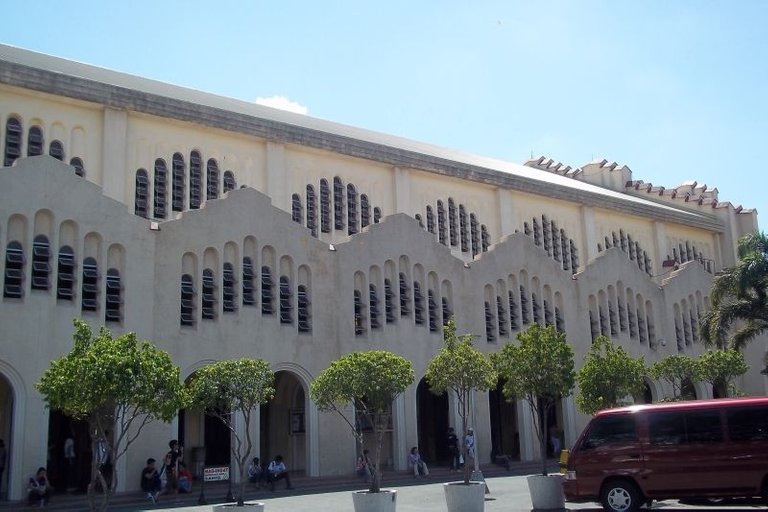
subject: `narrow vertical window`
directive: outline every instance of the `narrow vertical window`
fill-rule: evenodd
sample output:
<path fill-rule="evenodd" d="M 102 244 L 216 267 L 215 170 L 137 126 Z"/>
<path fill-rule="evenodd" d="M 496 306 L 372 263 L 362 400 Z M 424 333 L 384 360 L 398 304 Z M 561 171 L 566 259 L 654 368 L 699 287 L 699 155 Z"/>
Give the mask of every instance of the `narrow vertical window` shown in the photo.
<path fill-rule="evenodd" d="M 317 237 L 317 199 L 315 195 L 315 191 L 312 185 L 306 185 L 306 207 L 307 213 L 306 222 L 306 226 L 310 231 L 313 237 Z"/>
<path fill-rule="evenodd" d="M 250 257 L 244 257 L 242 261 L 242 302 L 244 306 L 254 306 L 256 303 L 254 287 L 254 280 L 255 276 L 253 263 Z"/>
<path fill-rule="evenodd" d="M 385 279 L 384 283 L 385 289 L 385 311 L 386 323 L 394 323 L 396 318 L 395 306 L 394 299 L 394 293 L 392 289 L 391 281 L 389 279 Z"/>
<path fill-rule="evenodd" d="M 354 312 L 354 322 L 355 336 L 362 336 L 365 332 L 363 310 L 362 295 L 359 290 L 354 290 L 353 300 Z"/>
<path fill-rule="evenodd" d="M 42 130 L 39 126 L 32 126 L 29 130 L 28 136 L 27 147 L 27 156 L 31 156 L 42 155 L 43 153 L 44 142 Z"/>
<path fill-rule="evenodd" d="M 513 291 L 509 290 L 508 293 L 508 300 L 510 320 L 510 326 L 512 330 L 519 330 L 518 315 L 518 307 L 514 295 Z"/>
<path fill-rule="evenodd" d="M 561 261 L 560 252 L 561 248 L 561 244 L 559 235 L 559 231 L 556 225 L 555 221 L 551 221 L 552 247 L 553 260 L 557 261 Z"/>
<path fill-rule="evenodd" d="M 64 246 L 59 249 L 58 260 L 57 285 L 57 298 L 63 300 L 73 300 L 74 275 L 75 267 L 74 254 L 72 248 L 68 246 Z"/>
<path fill-rule="evenodd" d="M 531 300 L 533 312 L 533 319 L 534 323 L 543 324 L 542 319 L 541 313 L 541 309 L 537 295 L 535 293 L 531 293 Z"/>
<path fill-rule="evenodd" d="M 435 294 L 433 290 L 428 290 L 428 306 L 429 324 L 429 328 L 430 332 L 434 332 L 438 331 L 438 313 L 437 304 L 435 298 Z"/>
<path fill-rule="evenodd" d="M 82 278 L 81 307 L 83 311 L 98 311 L 99 279 L 98 267 L 95 258 L 89 257 L 83 261 Z"/>
<path fill-rule="evenodd" d="M 311 303 L 308 291 L 306 285 L 299 285 L 297 291 L 298 321 L 298 332 L 303 333 L 311 332 L 311 313 L 310 309 Z"/>
<path fill-rule="evenodd" d="M 5 262 L 4 289 L 3 297 L 12 298 L 19 298 L 23 297 L 24 263 L 25 260 L 22 245 L 17 241 L 12 241 L 7 244 Z"/>
<path fill-rule="evenodd" d="M 347 184 L 347 218 L 348 234 L 351 235 L 358 232 L 357 205 L 357 193 L 353 184 Z"/>
<path fill-rule="evenodd" d="M 335 176 L 333 180 L 334 188 L 334 195 L 333 199 L 334 203 L 334 227 L 336 230 L 340 230 L 344 228 L 344 216 L 345 212 L 344 205 L 344 187 L 340 178 Z"/>
<path fill-rule="evenodd" d="M 555 325 L 558 332 L 565 332 L 565 329 L 564 318 L 560 309 L 561 308 L 555 307 Z"/>
<path fill-rule="evenodd" d="M 523 230 L 525 235 L 527 236 L 531 236 L 532 232 L 530 226 L 528 222 L 524 222 L 524 226 Z"/>
<path fill-rule="evenodd" d="M 368 198 L 366 194 L 360 194 L 360 206 L 361 226 L 362 228 L 367 227 L 370 223 L 370 203 Z"/>
<path fill-rule="evenodd" d="M 64 152 L 62 143 L 58 140 L 55 140 L 50 143 L 49 148 L 49 155 L 54 158 L 60 161 L 64 161 Z"/>
<path fill-rule="evenodd" d="M 189 177 L 190 175 L 189 205 L 190 209 L 199 209 L 202 201 L 202 160 L 199 151 L 192 151 L 190 155 L 190 162 Z"/>
<path fill-rule="evenodd" d="M 106 279 L 106 295 L 105 322 L 120 322 L 122 319 L 121 309 L 122 305 L 122 290 L 120 273 L 117 269 L 111 268 L 107 270 Z"/>
<path fill-rule="evenodd" d="M 181 277 L 180 292 L 181 299 L 180 304 L 180 325 L 185 326 L 194 326 L 195 322 L 195 317 L 194 313 L 195 307 L 195 293 L 192 276 L 188 274 L 185 274 Z"/>
<path fill-rule="evenodd" d="M 206 192 L 206 199 L 209 200 L 217 199 L 219 196 L 219 171 L 217 163 L 215 159 L 210 159 L 207 161 Z"/>
<path fill-rule="evenodd" d="M 167 195 L 166 187 L 167 183 L 167 170 L 165 161 L 162 159 L 158 159 L 155 161 L 154 174 L 154 217 L 158 219 L 165 219 L 167 210 L 166 211 Z"/>
<path fill-rule="evenodd" d="M 70 159 L 70 164 L 75 170 L 75 175 L 81 177 L 85 177 L 85 173 L 84 166 L 82 159 L 78 157 Z"/>
<path fill-rule="evenodd" d="M 544 318 L 545 325 L 554 325 L 553 316 L 551 306 L 546 299 L 543 300 Z"/>
<path fill-rule="evenodd" d="M 203 269 L 202 282 L 202 319 L 207 320 L 214 320 L 216 317 L 216 306 L 217 302 L 215 278 L 213 270 L 209 268 Z"/>
<path fill-rule="evenodd" d="M 578 272 L 579 264 L 578 254 L 578 250 L 572 238 L 569 242 L 570 246 L 571 262 L 571 272 L 574 274 Z"/>
<path fill-rule="evenodd" d="M 328 234 L 331 230 L 330 201 L 330 189 L 327 180 L 321 178 L 320 187 L 320 199 L 321 221 L 321 231 Z"/>
<path fill-rule="evenodd" d="M 506 310 L 501 296 L 497 296 L 496 299 L 497 319 L 498 323 L 498 332 L 500 337 L 504 337 L 508 336 L 508 331 L 506 321 Z"/>
<path fill-rule="evenodd" d="M 185 185 L 185 163 L 182 155 L 178 153 L 173 155 L 172 164 L 172 211 L 183 211 L 184 207 Z"/>
<path fill-rule="evenodd" d="M 570 257 L 568 251 L 569 246 L 568 243 L 568 239 L 564 230 L 565 229 L 560 229 L 561 250 L 562 258 L 562 266 L 563 270 L 568 270 L 570 267 Z"/>
<path fill-rule="evenodd" d="M 436 233 L 435 222 L 434 212 L 431 205 L 426 205 L 426 210 L 427 232 L 434 234 Z"/>
<path fill-rule="evenodd" d="M 459 205 L 459 214 L 460 236 L 460 243 L 462 252 L 470 252 L 469 234 L 469 230 L 467 214 L 464 205 Z"/>
<path fill-rule="evenodd" d="M 481 227 L 481 238 L 482 252 L 487 252 L 490 246 L 490 236 L 487 227 L 483 224 Z"/>
<path fill-rule="evenodd" d="M 237 311 L 236 294 L 236 282 L 233 264 L 227 262 L 223 264 L 222 281 L 222 300 L 223 312 L 228 313 Z"/>
<path fill-rule="evenodd" d="M 589 316 L 590 328 L 591 340 L 594 341 L 599 335 L 599 327 L 598 322 L 595 311 L 589 310 Z"/>
<path fill-rule="evenodd" d="M 442 300 L 442 309 L 443 325 L 446 325 L 450 319 L 452 315 L 450 305 L 446 297 L 442 297 L 441 302 Z"/>
<path fill-rule="evenodd" d="M 32 289 L 41 290 L 49 290 L 50 262 L 50 250 L 48 238 L 43 235 L 39 235 L 34 238 L 32 256 L 32 268 L 31 285 Z"/>
<path fill-rule="evenodd" d="M 407 279 L 404 273 L 399 273 L 399 285 L 400 303 L 401 317 L 405 317 L 410 316 L 410 291 Z"/>
<path fill-rule="evenodd" d="M 551 257 L 551 251 L 552 241 L 550 228 L 551 228 L 550 224 L 546 216 L 542 214 L 542 222 L 543 244 L 544 249 Z"/>
<path fill-rule="evenodd" d="M 369 284 L 369 313 L 371 329 L 379 329 L 381 325 L 379 319 L 379 301 L 376 286 L 373 284 Z"/>
<path fill-rule="evenodd" d="M 414 308 L 414 316 L 415 324 L 420 325 L 424 324 L 424 299 L 422 293 L 420 284 L 414 280 L 413 286 Z"/>
<path fill-rule="evenodd" d="M 530 324 L 530 315 L 528 305 L 529 301 L 525 287 L 522 284 L 520 287 L 520 300 L 522 320 L 523 325 L 527 325 Z"/>
<path fill-rule="evenodd" d="M 486 339 L 489 343 L 496 341 L 495 326 L 495 321 L 493 312 L 491 308 L 491 304 L 487 301 L 484 302 L 485 317 Z"/>
<path fill-rule="evenodd" d="M 148 203 L 147 199 L 148 193 L 148 176 L 145 169 L 140 169 L 136 171 L 135 182 L 135 215 L 145 218 L 148 218 Z"/>
<path fill-rule="evenodd" d="M 272 315 L 274 310 L 273 307 L 273 284 L 270 267 L 266 266 L 262 266 L 261 273 L 261 288 L 262 310 L 262 315 Z"/>
<path fill-rule="evenodd" d="M 421 215 L 417 213 L 416 215 L 415 213 L 415 218 L 419 225 L 419 227 L 423 229 L 425 226 Z"/>
<path fill-rule="evenodd" d="M 374 207 L 374 223 L 376 224 L 380 222 L 382 215 L 381 209 L 378 207 Z"/>
<path fill-rule="evenodd" d="M 446 245 L 446 216 L 443 202 L 439 199 L 437 202 L 438 230 L 438 239 L 441 244 Z"/>
<path fill-rule="evenodd" d="M 644 271 L 644 261 L 642 253 L 643 253 L 639 242 L 635 242 L 635 251 L 638 268 L 642 271 Z"/>
<path fill-rule="evenodd" d="M 233 172 L 228 170 L 224 172 L 223 177 L 223 192 L 226 193 L 235 189 L 236 187 L 236 181 Z"/>
<path fill-rule="evenodd" d="M 627 235 L 628 252 L 629 258 L 632 261 L 636 260 L 635 259 L 635 245 L 630 235 Z"/>
<path fill-rule="evenodd" d="M 17 118 L 9 117 L 6 123 L 5 141 L 4 162 L 4 166 L 8 167 L 12 165 L 15 160 L 21 156 L 22 134 L 22 126 L 20 121 Z"/>
<path fill-rule="evenodd" d="M 542 244 L 541 237 L 542 239 L 540 227 L 537 219 L 535 218 L 533 219 L 532 220 L 533 230 L 534 242 L 536 246 L 541 246 Z"/>
<path fill-rule="evenodd" d="M 280 304 L 280 324 L 293 324 L 293 314 L 292 295 L 289 278 L 286 276 L 280 276 L 279 285 L 280 290 L 279 291 L 280 296 L 279 300 Z"/>
<path fill-rule="evenodd" d="M 456 207 L 453 199 L 449 197 L 448 202 L 448 209 L 449 231 L 450 246 L 458 246 L 458 235 L 457 216 Z"/>
<path fill-rule="evenodd" d="M 481 250 L 480 244 L 480 240 L 479 225 L 476 216 L 473 212 L 470 216 L 470 231 L 471 241 L 472 257 L 476 256 Z"/>
<path fill-rule="evenodd" d="M 292 220 L 297 223 L 302 224 L 303 222 L 303 216 L 301 200 L 300 196 L 297 194 L 292 194 L 292 204 L 291 208 L 292 214 Z"/>

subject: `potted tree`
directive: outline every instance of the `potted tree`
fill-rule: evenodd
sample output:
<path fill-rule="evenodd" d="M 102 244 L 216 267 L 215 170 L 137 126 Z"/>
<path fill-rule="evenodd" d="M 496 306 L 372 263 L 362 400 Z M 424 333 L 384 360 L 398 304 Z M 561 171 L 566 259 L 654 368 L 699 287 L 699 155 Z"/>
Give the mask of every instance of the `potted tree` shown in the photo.
<path fill-rule="evenodd" d="M 534 509 L 562 509 L 564 505 L 561 475 L 548 476 L 546 462 L 546 448 L 548 428 L 547 416 L 559 397 L 565 397 L 571 394 L 575 383 L 574 356 L 572 348 L 567 344 L 565 332 L 558 332 L 553 325 L 542 326 L 538 324 L 532 324 L 529 328 L 517 335 L 519 346 L 508 343 L 492 357 L 500 377 L 506 379 L 503 388 L 503 393 L 508 400 L 523 399 L 528 405 L 538 440 L 541 465 L 541 475 L 532 475 L 528 477 L 528 484 Z"/>
<path fill-rule="evenodd" d="M 472 341 L 474 336 L 470 334 L 456 335 L 455 320 L 452 316 L 444 327 L 444 345 L 428 365 L 425 377 L 432 391 L 438 394 L 452 390 L 456 397 L 459 417 L 461 422 L 462 440 L 466 439 L 468 428 L 468 419 L 471 407 L 471 396 L 474 391 L 487 391 L 497 383 L 497 374 L 493 365 L 487 357 L 473 346 Z M 465 442 L 460 442 L 461 452 L 465 461 L 463 472 L 463 481 L 444 484 L 445 494 L 449 512 L 482 512 L 484 508 L 484 498 L 485 486 L 484 482 L 470 482 L 470 466 L 468 462 L 467 446 Z"/>
<path fill-rule="evenodd" d="M 359 491 L 352 494 L 355 512 L 372 511 L 394 511 L 396 507 L 396 490 L 381 490 L 381 451 L 384 433 L 390 423 L 392 403 L 414 380 L 414 370 L 412 364 L 403 357 L 387 351 L 352 352 L 332 362 L 330 366 L 321 372 L 311 385 L 310 395 L 320 411 L 336 411 L 349 426 L 362 452 L 365 447 L 364 434 L 360 426 L 364 424 L 372 426 L 374 441 L 374 456 L 371 466 L 371 477 L 368 491 Z M 345 411 L 350 404 L 354 411 L 351 416 Z"/>
<path fill-rule="evenodd" d="M 621 347 L 617 347 L 606 336 L 598 336 L 593 342 L 582 367 L 577 371 L 576 378 L 578 385 L 578 389 L 575 399 L 576 405 L 583 413 L 591 415 L 599 410 L 616 407 L 622 405 L 624 399 L 640 393 L 643 388 L 643 378 L 645 374 L 645 366 L 642 358 L 633 358 Z"/>
<path fill-rule="evenodd" d="M 272 399 L 274 395 L 274 375 L 268 363 L 260 359 L 243 358 L 216 362 L 203 367 L 197 371 L 188 386 L 191 406 L 201 409 L 216 417 L 229 429 L 235 441 L 231 445 L 231 451 L 237 465 L 239 477 L 239 488 L 236 505 L 240 507 L 245 506 L 244 494 L 246 479 L 245 474 L 246 464 L 250 459 L 253 445 L 250 433 L 252 414 L 255 408 Z M 235 423 L 238 414 L 243 420 L 244 434 L 239 433 Z M 249 503 L 251 510 L 263 510 L 263 503 Z"/>

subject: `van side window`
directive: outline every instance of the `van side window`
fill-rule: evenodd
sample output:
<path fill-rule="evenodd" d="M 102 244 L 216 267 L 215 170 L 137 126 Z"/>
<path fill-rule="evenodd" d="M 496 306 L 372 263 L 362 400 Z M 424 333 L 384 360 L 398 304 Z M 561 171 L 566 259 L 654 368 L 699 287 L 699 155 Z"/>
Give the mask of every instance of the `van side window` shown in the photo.
<path fill-rule="evenodd" d="M 768 440 L 768 411 L 764 408 L 750 407 L 752 408 L 740 408 L 730 409 L 726 411 L 726 415 L 731 441 L 760 441 Z"/>
<path fill-rule="evenodd" d="M 664 446 L 697 443 L 713 443 L 722 441 L 722 430 L 719 411 L 714 410 L 704 411 L 653 413 L 648 415 L 650 444 Z"/>
<path fill-rule="evenodd" d="M 587 436 L 582 444 L 583 449 L 593 449 L 605 444 L 636 441 L 637 437 L 634 416 L 626 416 L 610 417 L 600 418 L 594 421 Z"/>

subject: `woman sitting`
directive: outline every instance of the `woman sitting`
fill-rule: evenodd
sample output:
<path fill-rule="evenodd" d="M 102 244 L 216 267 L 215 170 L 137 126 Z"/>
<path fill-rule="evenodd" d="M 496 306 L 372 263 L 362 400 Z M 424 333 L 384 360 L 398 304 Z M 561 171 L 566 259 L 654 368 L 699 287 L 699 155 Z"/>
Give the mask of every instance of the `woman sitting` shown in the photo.
<path fill-rule="evenodd" d="M 413 468 L 414 477 L 424 476 L 428 476 L 429 472 L 428 468 L 426 464 L 421 458 L 421 456 L 418 450 L 418 447 L 414 446 L 411 450 L 408 457 L 408 464 Z"/>

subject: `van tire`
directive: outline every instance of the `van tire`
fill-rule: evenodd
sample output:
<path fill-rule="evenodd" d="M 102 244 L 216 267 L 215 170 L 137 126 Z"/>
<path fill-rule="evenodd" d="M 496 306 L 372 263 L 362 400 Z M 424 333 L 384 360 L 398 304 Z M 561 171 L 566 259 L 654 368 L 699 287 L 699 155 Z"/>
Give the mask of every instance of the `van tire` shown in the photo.
<path fill-rule="evenodd" d="M 601 493 L 601 502 L 605 510 L 611 512 L 637 512 L 645 501 L 636 484 L 630 480 L 626 479 L 613 479 L 604 483 Z"/>

